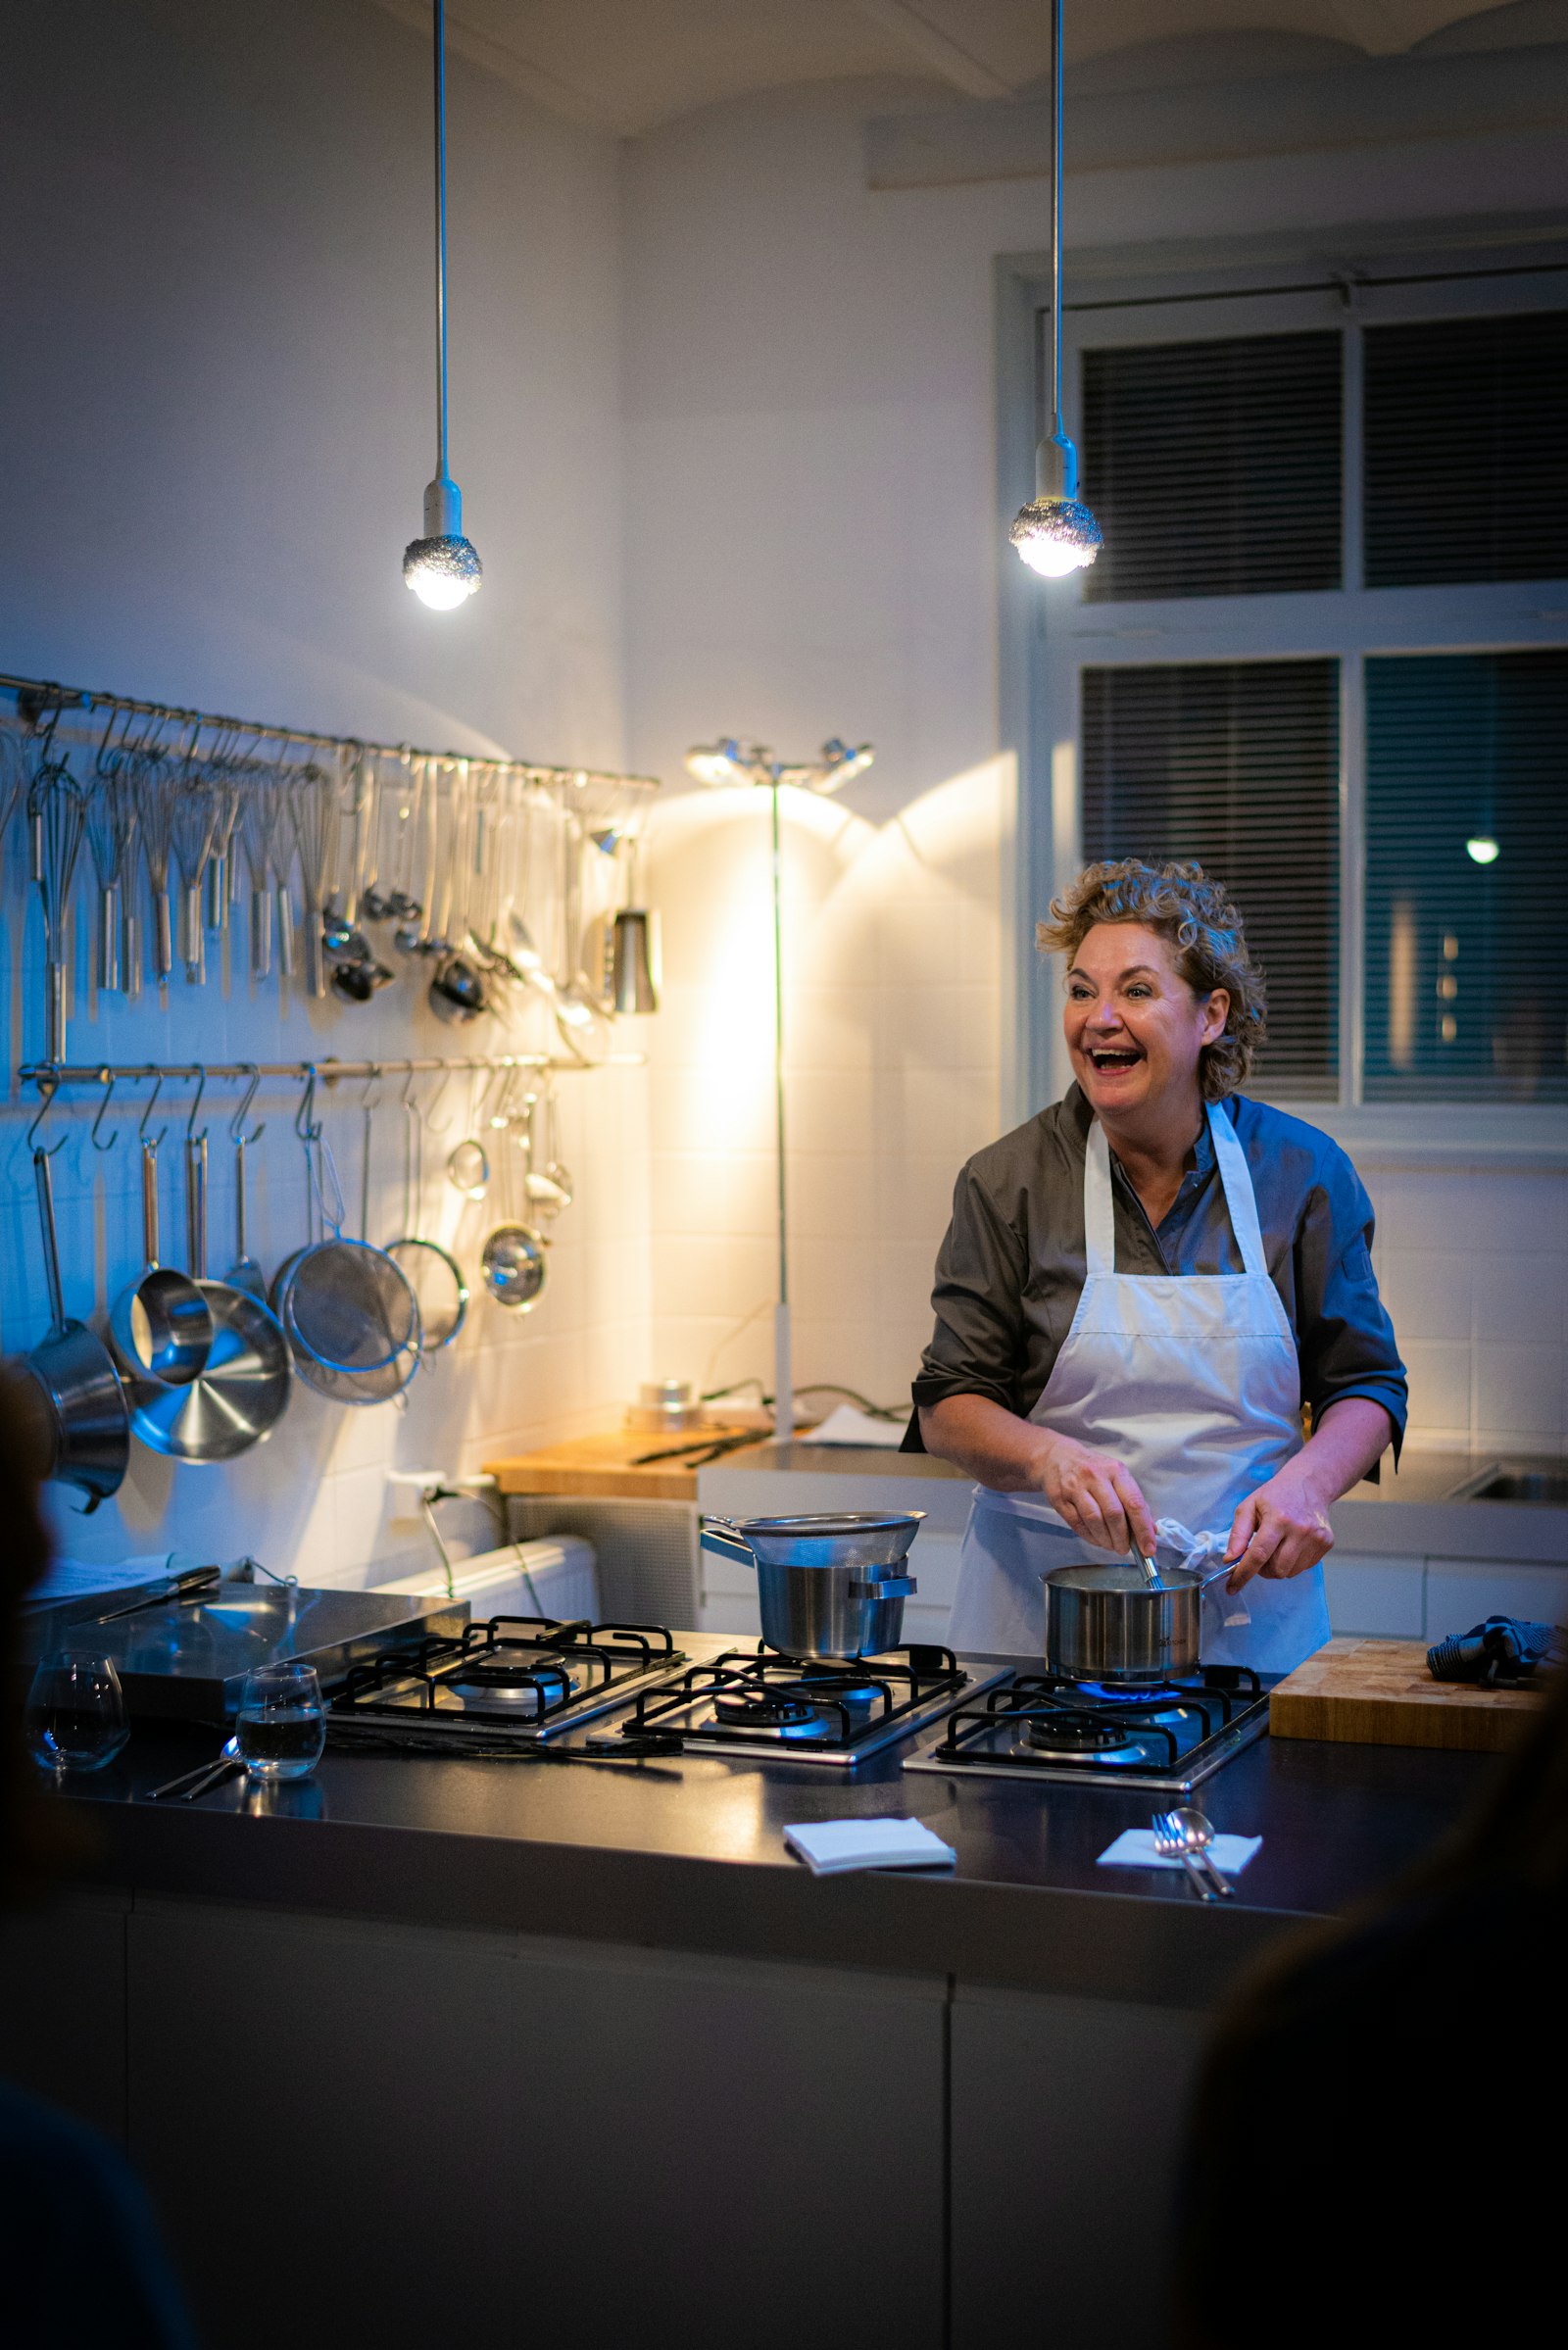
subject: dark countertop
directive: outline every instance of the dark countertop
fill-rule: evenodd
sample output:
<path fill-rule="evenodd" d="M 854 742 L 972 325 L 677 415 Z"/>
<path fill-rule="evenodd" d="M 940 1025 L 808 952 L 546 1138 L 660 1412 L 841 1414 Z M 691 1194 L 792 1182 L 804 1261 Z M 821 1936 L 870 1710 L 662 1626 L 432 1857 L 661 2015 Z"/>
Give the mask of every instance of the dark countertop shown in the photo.
<path fill-rule="evenodd" d="M 1264 1836 L 1231 1902 L 1200 1903 L 1182 1873 L 1097 1868 L 1097 1857 L 1125 1826 L 1147 1826 L 1154 1800 L 1146 1793 L 901 1773 L 896 1749 L 849 1773 L 693 1756 L 629 1763 L 492 1762 L 329 1751 L 312 1781 L 266 1790 L 232 1781 L 190 1804 L 146 1801 L 146 1790 L 214 1752 L 213 1734 L 143 1722 L 115 1765 L 80 1787 L 75 1808 L 94 1844 L 93 1881 L 140 1894 L 194 1896 L 400 1922 L 951 1976 L 965 1983 L 1200 2007 L 1285 1931 L 1348 1909 L 1377 1891 L 1440 1838 L 1496 1767 L 1497 1757 L 1262 1738 L 1206 1782 L 1198 1798 L 1220 1830 Z M 783 1847 L 782 1825 L 840 1815 L 918 1815 L 958 1851 L 955 1875 L 858 1874 L 815 1880 Z"/>

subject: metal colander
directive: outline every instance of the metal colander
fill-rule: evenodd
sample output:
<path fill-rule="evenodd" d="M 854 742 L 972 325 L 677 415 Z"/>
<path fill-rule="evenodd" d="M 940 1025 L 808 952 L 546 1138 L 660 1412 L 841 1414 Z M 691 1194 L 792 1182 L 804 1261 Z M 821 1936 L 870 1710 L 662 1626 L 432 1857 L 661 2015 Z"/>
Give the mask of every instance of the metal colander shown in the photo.
<path fill-rule="evenodd" d="M 420 1339 L 419 1311 L 415 1290 L 397 1263 L 384 1250 L 343 1236 L 343 1199 L 329 1146 L 318 1137 L 313 1137 L 312 1169 L 322 1220 L 329 1236 L 305 1248 L 286 1270 L 276 1304 L 297 1358 L 303 1353 L 322 1370 L 356 1377 L 398 1369 L 405 1353 L 416 1361 Z"/>

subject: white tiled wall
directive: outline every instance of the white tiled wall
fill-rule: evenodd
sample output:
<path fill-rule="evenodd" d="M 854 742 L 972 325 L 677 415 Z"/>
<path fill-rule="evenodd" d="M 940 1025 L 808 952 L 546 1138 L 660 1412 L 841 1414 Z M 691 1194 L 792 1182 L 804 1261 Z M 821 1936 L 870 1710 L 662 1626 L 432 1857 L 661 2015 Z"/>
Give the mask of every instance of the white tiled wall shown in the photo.
<path fill-rule="evenodd" d="M 882 1402 L 903 1402 L 928 1334 L 931 1273 L 958 1165 L 999 1131 L 1003 824 L 1012 786 L 1009 763 L 995 760 L 925 795 L 881 828 L 796 792 L 785 795 L 786 1032 L 790 1269 L 797 1381 L 837 1380 Z M 660 810 L 651 876 L 665 921 L 665 1004 L 652 1030 L 654 1350 L 662 1371 L 712 1385 L 769 1371 L 776 1276 L 772 953 L 765 791 L 691 795 Z"/>
<path fill-rule="evenodd" d="M 1565 1381 L 1568 1376 L 1568 1172 L 1498 1171 L 1480 1166 L 1428 1172 L 1373 1164 L 1362 1169 L 1377 1214 L 1375 1264 L 1410 1374 L 1412 1438 L 1434 1447 L 1486 1451 L 1518 1448 L 1540 1453 L 1568 1449 Z"/>

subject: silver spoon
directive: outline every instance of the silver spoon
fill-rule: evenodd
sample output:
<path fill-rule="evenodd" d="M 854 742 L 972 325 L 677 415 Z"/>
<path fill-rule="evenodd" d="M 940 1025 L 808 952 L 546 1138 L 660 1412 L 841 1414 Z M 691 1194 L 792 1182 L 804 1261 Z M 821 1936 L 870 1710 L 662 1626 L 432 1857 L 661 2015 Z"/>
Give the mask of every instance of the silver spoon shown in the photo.
<path fill-rule="evenodd" d="M 238 1754 L 237 1738 L 230 1738 L 223 1745 L 216 1762 L 185 1773 L 150 1791 L 151 1800 L 176 1794 L 179 1800 L 189 1801 L 234 1770 L 244 1767 Z"/>
<path fill-rule="evenodd" d="M 1172 1814 L 1155 1814 L 1152 1822 L 1155 1851 L 1163 1859 L 1181 1861 L 1199 1897 L 1206 1902 L 1216 1898 L 1199 1852 L 1189 1849 L 1183 1833 L 1175 1824 Z"/>
<path fill-rule="evenodd" d="M 1209 1850 L 1216 1833 L 1211 1822 L 1200 1810 L 1189 1806 L 1174 1808 L 1163 1816 L 1170 1829 L 1181 1837 L 1186 1850 L 1194 1854 L 1206 1871 L 1217 1893 L 1227 1898 L 1234 1895 L 1234 1887 L 1219 1869 Z"/>

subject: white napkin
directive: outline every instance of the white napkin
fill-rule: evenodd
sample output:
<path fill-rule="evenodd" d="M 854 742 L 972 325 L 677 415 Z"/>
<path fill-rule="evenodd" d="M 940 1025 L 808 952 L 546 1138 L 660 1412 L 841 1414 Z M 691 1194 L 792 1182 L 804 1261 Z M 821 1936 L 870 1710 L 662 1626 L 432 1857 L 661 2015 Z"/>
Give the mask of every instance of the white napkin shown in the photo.
<path fill-rule="evenodd" d="M 956 1865 L 956 1852 L 917 1820 L 899 1818 L 855 1818 L 787 1826 L 783 1830 L 784 1842 L 817 1875 L 868 1869 L 950 1867 Z"/>
<path fill-rule="evenodd" d="M 813 1428 L 795 1431 L 795 1443 L 806 1444 L 871 1446 L 896 1449 L 902 1445 L 906 1423 L 873 1418 L 850 1403 L 842 1403 Z"/>
<path fill-rule="evenodd" d="M 1099 1856 L 1098 1865 L 1164 1869 L 1177 1869 L 1185 1866 L 1179 1856 L 1166 1858 L 1156 1851 L 1152 1829 L 1128 1829 Z M 1259 1849 L 1263 1837 L 1217 1834 L 1206 1849 L 1222 1874 L 1238 1876 Z"/>

